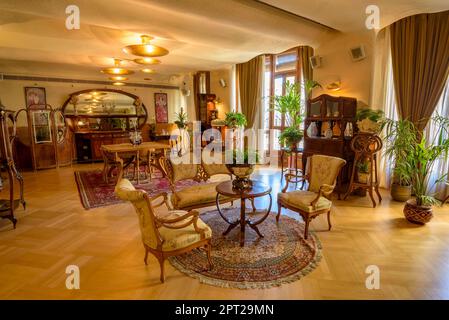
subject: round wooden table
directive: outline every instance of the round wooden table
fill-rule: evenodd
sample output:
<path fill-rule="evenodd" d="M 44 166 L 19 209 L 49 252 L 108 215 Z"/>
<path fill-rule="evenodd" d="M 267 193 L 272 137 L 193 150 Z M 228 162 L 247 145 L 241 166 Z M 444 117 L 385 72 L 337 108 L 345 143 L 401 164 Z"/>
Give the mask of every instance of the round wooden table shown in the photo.
<path fill-rule="evenodd" d="M 242 191 L 233 189 L 232 185 L 232 181 L 225 181 L 216 186 L 216 192 L 217 190 L 216 202 L 217 208 L 220 215 L 229 226 L 223 235 L 227 235 L 231 230 L 240 225 L 240 246 L 244 247 L 245 233 L 245 228 L 247 224 L 254 230 L 255 230 L 259 237 L 263 237 L 258 228 L 257 225 L 263 222 L 268 216 L 270 212 L 272 203 L 271 187 L 266 185 L 259 181 L 253 181 L 253 185 L 251 189 L 247 189 Z M 266 196 L 267 194 L 270 199 L 269 207 L 263 217 L 255 221 L 246 218 L 246 211 L 245 200 L 248 199 L 253 200 L 258 197 Z M 219 201 L 219 196 L 222 195 L 233 198 L 239 199 L 241 200 L 240 219 L 236 219 L 235 221 L 230 221 L 223 213 L 220 208 Z"/>

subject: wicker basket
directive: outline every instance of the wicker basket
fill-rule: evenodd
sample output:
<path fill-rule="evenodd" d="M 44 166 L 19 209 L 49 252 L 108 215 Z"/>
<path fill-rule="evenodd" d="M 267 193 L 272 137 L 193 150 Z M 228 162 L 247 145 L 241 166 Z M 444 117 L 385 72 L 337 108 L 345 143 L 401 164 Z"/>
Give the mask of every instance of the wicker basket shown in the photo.
<path fill-rule="evenodd" d="M 411 222 L 416 224 L 420 224 L 423 225 L 429 222 L 433 217 L 433 215 L 432 206 L 418 206 L 416 205 L 416 201 L 413 199 L 409 199 L 411 200 L 406 201 L 403 211 L 404 214 L 406 219 Z"/>

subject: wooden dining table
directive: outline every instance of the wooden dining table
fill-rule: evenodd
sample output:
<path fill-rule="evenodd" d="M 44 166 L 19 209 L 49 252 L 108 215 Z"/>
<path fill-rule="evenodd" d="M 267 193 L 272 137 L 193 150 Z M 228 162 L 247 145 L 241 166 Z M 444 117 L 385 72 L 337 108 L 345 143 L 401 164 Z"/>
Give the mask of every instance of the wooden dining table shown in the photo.
<path fill-rule="evenodd" d="M 140 156 L 147 152 L 150 152 L 157 155 L 158 158 L 166 154 L 166 151 L 171 149 L 171 146 L 169 144 L 157 142 L 143 142 L 138 145 L 134 145 L 130 143 L 103 145 L 101 147 L 102 152 L 106 155 L 105 161 L 112 158 L 115 162 L 119 170 L 117 178 L 117 183 L 123 177 L 124 167 L 124 160 L 122 155 L 127 154 L 127 155 L 135 153 L 135 166 L 140 169 Z M 154 164 L 158 169 L 162 171 L 162 168 L 160 168 L 158 159 L 154 159 Z M 137 184 L 141 183 L 140 182 L 140 174 L 139 169 L 136 170 L 138 171 L 137 178 Z M 158 153 L 157 151 L 163 151 Z"/>

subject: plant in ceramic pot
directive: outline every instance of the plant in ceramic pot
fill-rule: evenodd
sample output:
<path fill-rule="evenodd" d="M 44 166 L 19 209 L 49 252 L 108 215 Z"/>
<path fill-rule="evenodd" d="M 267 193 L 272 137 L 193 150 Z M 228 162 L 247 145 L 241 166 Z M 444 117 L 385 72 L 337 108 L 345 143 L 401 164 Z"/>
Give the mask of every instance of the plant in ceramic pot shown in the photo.
<path fill-rule="evenodd" d="M 411 174 L 413 169 L 410 165 L 407 158 L 409 154 L 413 151 L 413 146 L 418 143 L 418 135 L 419 133 L 415 125 L 410 120 L 398 120 L 384 119 L 380 127 L 385 130 L 384 144 L 385 146 L 384 152 L 390 161 L 392 174 L 392 182 L 390 190 L 391 195 L 394 200 L 404 202 L 411 198 L 412 188 Z"/>
<path fill-rule="evenodd" d="M 238 112 L 229 112 L 225 114 L 225 119 L 224 121 L 227 127 L 231 129 L 235 129 L 237 128 L 246 126 L 247 122 L 246 116 L 242 113 Z"/>
<path fill-rule="evenodd" d="M 232 183 L 234 188 L 240 190 L 248 189 L 252 187 L 252 182 L 250 179 L 250 175 L 253 173 L 255 166 L 259 161 L 259 156 L 256 151 L 244 150 L 229 150 L 226 155 L 226 166 L 231 173 L 236 177 Z"/>
<path fill-rule="evenodd" d="M 177 120 L 173 122 L 176 124 L 179 129 L 184 129 L 187 125 L 187 115 L 184 111 L 182 107 L 180 110 L 180 112 L 176 113 L 176 116 Z"/>
<path fill-rule="evenodd" d="M 439 202 L 431 191 L 431 178 L 432 170 L 436 161 L 443 157 L 447 162 L 449 151 L 449 119 L 437 116 L 433 121 L 436 122 L 437 132 L 433 141 L 427 141 L 423 135 L 418 143 L 413 145 L 412 151 L 407 157 L 407 162 L 410 168 L 411 173 L 410 177 L 412 184 L 412 188 L 415 198 L 407 201 L 403 211 L 406 219 L 413 223 L 424 224 L 430 221 L 433 217 L 432 206 Z M 448 173 L 442 175 L 435 180 L 435 184 L 443 182 L 447 178 Z"/>
<path fill-rule="evenodd" d="M 365 160 L 358 162 L 356 166 L 357 168 L 357 179 L 359 183 L 361 183 L 368 184 L 369 180 L 369 172 L 370 174 L 369 167 L 369 161 Z"/>
<path fill-rule="evenodd" d="M 384 112 L 381 110 L 375 110 L 368 108 L 362 108 L 357 111 L 356 116 L 356 125 L 360 132 L 373 133 L 380 133 L 384 116 Z"/>
<path fill-rule="evenodd" d="M 287 81 L 285 85 L 285 95 L 276 95 L 271 98 L 272 111 L 279 114 L 285 118 L 285 122 L 286 128 L 281 133 L 279 137 L 279 141 L 281 145 L 285 144 L 292 149 L 296 149 L 298 144 L 302 139 L 304 135 L 301 125 L 303 121 L 303 107 L 301 101 L 301 93 L 298 84 Z"/>

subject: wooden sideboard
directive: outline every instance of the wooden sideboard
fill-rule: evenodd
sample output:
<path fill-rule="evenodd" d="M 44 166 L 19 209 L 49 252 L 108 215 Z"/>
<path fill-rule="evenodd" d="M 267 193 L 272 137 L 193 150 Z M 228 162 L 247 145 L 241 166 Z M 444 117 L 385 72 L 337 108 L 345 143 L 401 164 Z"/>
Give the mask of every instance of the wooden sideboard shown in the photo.
<path fill-rule="evenodd" d="M 115 144 L 126 143 L 130 142 L 129 135 L 129 131 L 105 131 L 101 132 L 81 132 L 75 133 L 76 153 L 76 157 L 78 162 L 88 162 L 95 161 L 103 159 L 102 155 L 101 146 Z"/>

